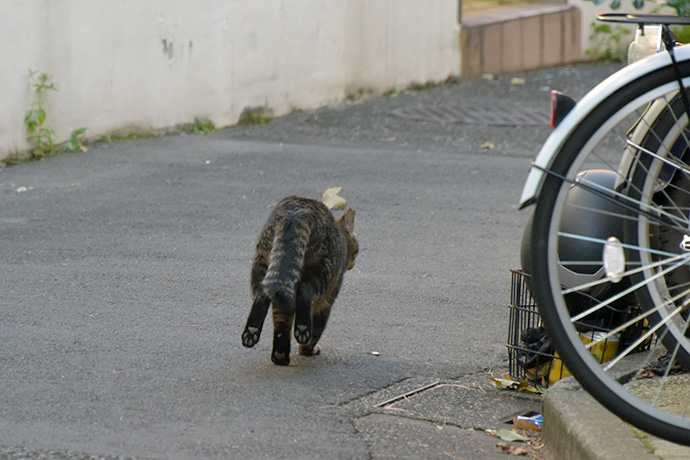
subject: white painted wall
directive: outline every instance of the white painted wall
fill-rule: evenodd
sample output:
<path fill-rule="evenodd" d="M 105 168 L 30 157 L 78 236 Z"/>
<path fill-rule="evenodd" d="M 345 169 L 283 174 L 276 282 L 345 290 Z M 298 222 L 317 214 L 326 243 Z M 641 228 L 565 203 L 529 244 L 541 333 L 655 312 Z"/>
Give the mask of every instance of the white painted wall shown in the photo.
<path fill-rule="evenodd" d="M 24 115 L 35 97 L 27 81 L 28 69 L 50 73 L 60 89 L 48 95 L 46 125 L 55 129 L 59 141 L 66 140 L 73 128 L 86 127 L 90 140 L 114 133 L 157 131 L 192 122 L 196 116 L 211 119 L 218 127 L 234 124 L 246 107 L 266 106 L 276 115 L 326 105 L 362 91 L 376 93 L 414 83 L 440 81 L 460 73 L 458 0 L 21 0 L 0 0 L 0 59 L 0 159 L 27 152 L 29 145 L 25 138 Z"/>

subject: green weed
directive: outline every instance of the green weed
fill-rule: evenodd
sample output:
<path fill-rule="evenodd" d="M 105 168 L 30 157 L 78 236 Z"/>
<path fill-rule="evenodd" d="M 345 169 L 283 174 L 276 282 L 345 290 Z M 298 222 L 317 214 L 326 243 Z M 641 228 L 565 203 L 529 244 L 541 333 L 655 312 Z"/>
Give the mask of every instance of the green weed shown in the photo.
<path fill-rule="evenodd" d="M 83 143 L 78 137 L 86 132 L 86 128 L 80 128 L 71 132 L 70 140 L 65 143 L 63 147 L 65 151 L 69 152 L 73 152 L 79 150 L 86 153 L 87 149 Z"/>
<path fill-rule="evenodd" d="M 238 123 L 238 125 L 251 125 L 264 124 L 270 122 L 273 118 L 270 109 L 263 107 L 246 107 L 240 116 Z"/>
<path fill-rule="evenodd" d="M 209 119 L 205 119 L 197 117 L 194 118 L 194 123 L 191 129 L 192 133 L 198 133 L 204 135 L 213 134 L 216 130 L 215 125 Z"/>
<path fill-rule="evenodd" d="M 29 70 L 28 77 L 29 84 L 33 87 L 35 95 L 35 100 L 32 104 L 31 109 L 26 112 L 24 120 L 27 140 L 32 144 L 31 159 L 41 159 L 58 151 L 57 147 L 54 140 L 55 136 L 54 130 L 47 127 L 46 123 L 47 115 L 45 107 L 46 94 L 50 91 L 58 91 L 58 87 L 54 82 L 50 74 Z M 79 137 L 86 132 L 86 128 L 80 128 L 71 132 L 70 140 L 61 146 L 61 151 L 70 152 L 79 150 L 84 151 L 88 151 Z"/>
<path fill-rule="evenodd" d="M 628 28 L 622 26 L 598 23 L 591 23 L 592 33 L 589 37 L 593 44 L 593 47 L 585 51 L 586 56 L 594 60 L 613 62 L 622 62 L 626 60 L 628 47 L 633 38 L 632 31 Z"/>
<path fill-rule="evenodd" d="M 52 76 L 46 73 L 39 73 L 35 71 L 29 70 L 28 79 L 30 84 L 34 89 L 36 97 L 31 109 L 26 112 L 24 122 L 26 129 L 26 136 L 28 141 L 33 145 L 32 156 L 38 159 L 56 151 L 54 140 L 54 131 L 46 127 L 45 123 L 47 116 L 45 109 L 45 100 L 47 92 L 52 91 L 57 91 L 57 87 L 52 80 Z"/>

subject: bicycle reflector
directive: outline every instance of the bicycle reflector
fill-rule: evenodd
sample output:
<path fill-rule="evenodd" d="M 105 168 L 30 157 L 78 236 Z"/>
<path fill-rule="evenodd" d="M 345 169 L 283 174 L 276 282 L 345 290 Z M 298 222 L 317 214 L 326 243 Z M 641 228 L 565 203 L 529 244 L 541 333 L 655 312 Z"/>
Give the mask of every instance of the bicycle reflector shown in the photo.
<path fill-rule="evenodd" d="M 622 280 L 622 274 L 624 273 L 626 264 L 624 251 L 620 240 L 614 236 L 610 236 L 604 245 L 602 257 L 606 275 L 609 281 L 616 284 Z"/>
<path fill-rule="evenodd" d="M 551 129 L 555 128 L 571 110 L 575 106 L 576 102 L 575 100 L 556 90 L 551 90 L 551 114 L 550 123 Z"/>

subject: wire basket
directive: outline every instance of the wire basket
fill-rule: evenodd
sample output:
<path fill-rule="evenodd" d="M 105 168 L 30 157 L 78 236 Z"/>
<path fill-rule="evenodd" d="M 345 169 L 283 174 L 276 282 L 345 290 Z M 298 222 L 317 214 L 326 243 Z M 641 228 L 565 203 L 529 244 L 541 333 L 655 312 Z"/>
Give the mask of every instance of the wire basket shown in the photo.
<path fill-rule="evenodd" d="M 511 270 L 511 290 L 509 310 L 509 326 L 507 343 L 509 362 L 509 375 L 514 380 L 520 381 L 527 380 L 534 385 L 545 387 L 571 375 L 567 368 L 563 365 L 557 353 L 549 345 L 540 315 L 529 288 L 530 276 L 519 270 Z M 601 364 L 615 357 L 618 351 L 623 349 L 643 334 L 649 327 L 643 320 L 628 327 L 621 333 L 602 341 L 591 348 L 592 354 L 600 359 Z M 584 331 L 580 333 L 583 342 L 588 343 L 594 341 L 599 342 L 597 334 L 603 334 L 607 329 Z M 636 352 L 648 350 L 654 339 L 649 338 L 636 348 Z M 631 318 L 639 315 L 639 305 L 630 306 Z"/>
<path fill-rule="evenodd" d="M 518 381 L 528 380 L 531 384 L 546 387 L 552 382 L 558 380 L 563 377 L 563 368 L 560 364 L 560 360 L 545 343 L 540 343 L 536 334 L 543 333 L 543 324 L 535 302 L 529 288 L 529 275 L 519 270 L 511 270 L 511 291 L 509 309 L 509 324 L 507 345 L 508 350 L 509 374 L 512 379 Z M 525 340 L 528 333 L 538 340 Z M 556 370 L 555 374 L 552 370 Z"/>

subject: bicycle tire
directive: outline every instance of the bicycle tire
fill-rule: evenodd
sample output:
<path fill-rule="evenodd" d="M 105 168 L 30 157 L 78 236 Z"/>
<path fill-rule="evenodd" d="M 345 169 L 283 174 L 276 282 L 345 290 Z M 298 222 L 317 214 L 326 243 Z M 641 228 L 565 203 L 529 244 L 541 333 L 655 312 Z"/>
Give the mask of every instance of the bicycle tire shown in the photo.
<path fill-rule="evenodd" d="M 639 222 L 641 216 L 658 224 L 655 214 L 664 210 L 652 200 L 643 203 L 627 194 L 630 187 L 650 186 L 653 182 L 641 178 L 636 157 L 641 153 L 631 154 L 629 140 L 632 127 L 643 120 L 648 107 L 656 101 L 670 101 L 678 91 L 675 71 L 671 65 L 666 65 L 634 79 L 604 98 L 570 130 L 549 167 L 536 203 L 531 240 L 533 293 L 549 335 L 565 364 L 586 390 L 612 412 L 624 420 L 649 433 L 680 444 L 690 445 L 690 414 L 667 403 L 669 386 L 680 377 L 669 375 L 674 359 L 670 359 L 660 378 L 653 382 L 660 397 L 641 394 L 639 380 L 648 364 L 664 351 L 663 343 L 672 348 L 681 343 L 684 350 L 690 349 L 686 335 L 687 323 L 680 332 L 664 333 L 665 327 L 654 310 L 658 306 L 648 291 L 655 289 L 649 280 L 665 266 L 663 261 L 649 262 L 646 268 L 635 263 L 648 260 L 638 255 L 655 251 L 668 258 L 676 257 L 677 269 L 687 270 L 690 253 L 671 256 L 654 248 L 654 241 L 637 231 L 637 239 L 630 239 L 630 231 L 623 231 L 622 241 L 612 243 L 614 253 L 621 247 L 626 261 L 623 271 L 615 276 L 608 275 L 595 282 L 603 291 L 583 310 L 574 307 L 571 294 L 584 293 L 592 287 L 587 284 L 569 285 L 563 269 L 577 267 L 577 261 L 560 260 L 559 249 L 573 242 L 598 245 L 601 254 L 606 244 L 605 240 L 584 234 L 572 234 L 561 229 L 567 215 L 575 207 L 568 202 L 570 191 L 577 190 L 603 198 L 621 208 L 615 217 L 625 222 Z M 596 327 L 585 320 L 629 297 L 629 293 L 640 300 L 640 313 L 635 313 L 622 324 L 637 325 L 659 335 L 646 352 L 639 352 L 639 343 L 618 351 L 616 357 L 603 364 L 592 354 L 593 344 L 604 343 L 601 337 L 586 345 L 580 336 L 584 329 Z M 616 186 L 609 189 L 587 181 L 582 172 L 602 169 L 616 175 Z M 625 330 L 620 323 L 603 327 L 597 324 L 598 333 L 608 339 Z M 650 123 L 646 130 L 667 130 L 657 133 L 663 140 L 674 127 Z M 681 75 L 690 76 L 690 59 L 679 63 Z M 590 265 L 605 266 L 602 255 L 598 260 L 579 261 L 580 266 Z M 593 208 L 586 210 L 603 220 L 611 216 Z M 605 290 L 606 284 L 620 286 L 620 280 L 626 280 L 629 287 Z M 688 225 L 680 226 L 684 233 L 690 233 L 690 214 L 682 221 Z M 641 283 L 636 275 L 645 269 L 649 272 Z M 634 369 L 623 368 L 635 363 Z M 684 386 L 690 389 L 690 382 Z"/>

